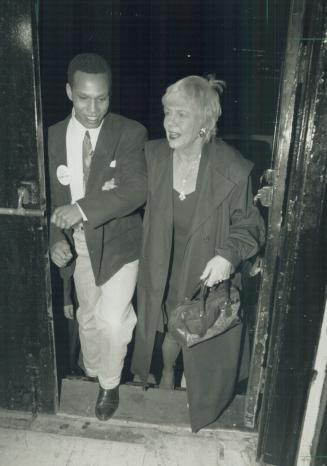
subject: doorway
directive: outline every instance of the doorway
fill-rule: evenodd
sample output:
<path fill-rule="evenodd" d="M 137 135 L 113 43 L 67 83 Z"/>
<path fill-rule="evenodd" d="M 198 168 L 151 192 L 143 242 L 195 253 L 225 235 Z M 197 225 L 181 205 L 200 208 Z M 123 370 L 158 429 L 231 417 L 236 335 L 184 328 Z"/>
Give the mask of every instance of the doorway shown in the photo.
<path fill-rule="evenodd" d="M 94 51 L 108 58 L 112 65 L 114 78 L 111 110 L 139 121 L 148 128 L 150 139 L 163 136 L 162 121 L 161 96 L 169 84 L 186 75 L 193 74 L 215 73 L 217 78 L 226 81 L 227 87 L 222 99 L 223 116 L 220 121 L 219 134 L 241 151 L 243 155 L 254 162 L 253 185 L 255 195 L 261 184 L 262 175 L 271 165 L 272 142 L 277 109 L 279 84 L 286 42 L 289 2 L 268 2 L 264 5 L 258 0 L 250 2 L 245 8 L 244 2 L 230 1 L 219 2 L 192 0 L 178 2 L 170 1 L 105 1 L 83 2 L 71 0 L 67 2 L 49 2 L 42 5 L 40 14 L 41 62 L 44 118 L 46 126 L 64 118 L 71 110 L 64 91 L 67 63 L 74 54 L 84 51 Z M 243 275 L 245 286 L 243 296 L 247 317 L 250 340 L 253 346 L 260 282 L 260 268 L 257 261 L 246 263 Z M 57 327 L 58 367 L 62 378 L 69 374 L 70 368 L 67 359 L 68 344 L 67 323 L 63 317 L 60 284 L 53 269 L 55 320 Z M 242 426 L 246 387 L 244 383 L 238 387 L 239 398 L 229 426 Z M 124 381 L 128 383 L 132 381 L 127 359 Z M 264 217 L 268 220 L 268 209 L 259 205 Z M 59 18 L 62 28 L 56 28 Z M 235 422 L 235 412 L 238 418 Z"/>

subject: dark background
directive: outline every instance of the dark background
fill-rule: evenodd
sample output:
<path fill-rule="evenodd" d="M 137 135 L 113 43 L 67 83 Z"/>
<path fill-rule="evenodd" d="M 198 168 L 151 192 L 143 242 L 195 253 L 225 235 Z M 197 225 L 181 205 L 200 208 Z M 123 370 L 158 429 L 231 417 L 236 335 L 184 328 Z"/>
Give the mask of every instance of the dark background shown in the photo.
<path fill-rule="evenodd" d="M 89 51 L 99 53 L 109 60 L 113 68 L 114 82 L 111 110 L 140 121 L 147 127 L 151 138 L 162 136 L 162 121 L 161 98 L 167 86 L 178 79 L 190 74 L 214 73 L 218 79 L 226 80 L 227 87 L 222 100 L 223 110 L 220 126 L 222 134 L 273 134 L 278 93 L 279 79 L 285 45 L 289 0 L 66 0 L 46 0 L 40 4 L 40 49 L 44 121 L 46 126 L 64 118 L 70 111 L 71 106 L 65 94 L 66 71 L 69 60 L 77 53 Z"/>

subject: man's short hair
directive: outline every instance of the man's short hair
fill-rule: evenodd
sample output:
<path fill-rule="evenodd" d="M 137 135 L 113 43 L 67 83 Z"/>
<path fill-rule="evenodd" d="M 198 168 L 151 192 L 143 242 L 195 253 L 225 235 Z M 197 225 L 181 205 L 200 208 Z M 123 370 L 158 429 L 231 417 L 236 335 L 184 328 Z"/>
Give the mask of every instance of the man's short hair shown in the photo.
<path fill-rule="evenodd" d="M 111 69 L 109 64 L 102 56 L 92 53 L 83 53 L 75 56 L 70 62 L 68 66 L 67 76 L 68 82 L 72 88 L 75 71 L 79 71 L 92 74 L 107 74 L 109 82 L 109 87 L 111 87 L 112 78 Z"/>

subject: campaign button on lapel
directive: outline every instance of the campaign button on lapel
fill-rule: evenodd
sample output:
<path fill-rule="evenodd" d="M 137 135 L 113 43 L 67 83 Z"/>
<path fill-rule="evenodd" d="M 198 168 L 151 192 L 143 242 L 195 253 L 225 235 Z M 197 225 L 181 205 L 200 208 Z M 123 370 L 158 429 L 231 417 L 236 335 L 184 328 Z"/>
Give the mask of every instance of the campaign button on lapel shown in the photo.
<path fill-rule="evenodd" d="M 58 180 L 62 185 L 66 186 L 70 184 L 71 180 L 71 175 L 69 170 L 67 166 L 65 165 L 59 165 L 56 172 Z"/>

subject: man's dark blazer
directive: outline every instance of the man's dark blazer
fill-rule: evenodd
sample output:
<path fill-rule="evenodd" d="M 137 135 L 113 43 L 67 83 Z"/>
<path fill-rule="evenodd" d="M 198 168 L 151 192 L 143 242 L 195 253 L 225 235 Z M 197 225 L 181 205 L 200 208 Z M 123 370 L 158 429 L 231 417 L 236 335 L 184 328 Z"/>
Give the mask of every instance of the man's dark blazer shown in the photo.
<path fill-rule="evenodd" d="M 85 235 L 96 284 L 100 286 L 113 276 L 124 264 L 134 261 L 138 258 L 142 231 L 142 223 L 140 215 L 137 210 L 146 200 L 146 179 L 144 153 L 144 145 L 147 135 L 146 130 L 141 124 L 116 114 L 109 113 L 104 119 L 93 155 L 85 197 L 77 201 L 88 219 L 84 223 Z M 71 203 L 70 185 L 62 185 L 59 181 L 57 175 L 57 168 L 61 165 L 67 166 L 66 137 L 67 127 L 71 116 L 50 127 L 48 133 L 48 145 L 51 207 L 52 211 L 57 207 Z M 73 245 L 73 229 L 61 230 L 51 223 L 50 230 L 50 247 L 56 242 L 66 238 Z M 61 269 L 62 278 L 66 279 L 72 276 L 74 268 L 74 262 Z M 117 188 L 108 191 L 102 190 L 103 185 L 114 177 Z"/>

